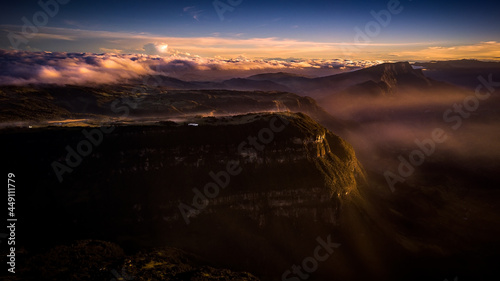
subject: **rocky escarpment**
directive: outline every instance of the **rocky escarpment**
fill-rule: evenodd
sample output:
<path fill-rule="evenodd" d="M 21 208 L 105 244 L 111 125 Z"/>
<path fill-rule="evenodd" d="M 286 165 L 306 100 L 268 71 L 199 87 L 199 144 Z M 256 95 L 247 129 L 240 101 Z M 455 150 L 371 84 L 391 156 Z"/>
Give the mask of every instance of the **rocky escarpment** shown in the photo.
<path fill-rule="evenodd" d="M 35 86 L 0 86 L 0 108 L 3 113 L 0 117 L 0 127 L 15 126 L 42 126 L 52 123 L 59 123 L 63 120 L 73 119 L 82 122 L 97 124 L 102 121 L 119 118 L 129 120 L 180 118 L 192 117 L 197 115 L 204 116 L 223 116 L 236 115 L 259 112 L 301 112 L 309 116 L 329 129 L 339 133 L 345 129 L 346 124 L 330 115 L 310 97 L 303 97 L 287 92 L 264 91 L 196 90 L 172 90 L 166 87 L 154 87 L 127 85 L 103 85 L 91 87 L 73 86 L 39 85 Z"/>
<path fill-rule="evenodd" d="M 152 125 L 134 125 L 109 128 L 47 128 L 4 131 L 3 135 L 14 156 L 10 157 L 13 167 L 23 167 L 18 172 L 25 188 L 21 191 L 27 208 L 21 210 L 26 229 L 19 233 L 29 233 L 43 226 L 45 219 L 57 213 L 58 220 L 53 223 L 50 235 L 26 238 L 28 247 L 79 238 L 98 238 L 116 242 L 133 249 L 163 245 L 178 247 L 206 257 L 217 263 L 251 271 L 275 268 L 277 264 L 288 264 L 287 260 L 297 247 L 293 246 L 310 234 L 312 243 L 319 233 L 328 233 L 338 222 L 337 218 L 345 201 L 357 196 L 357 189 L 364 179 L 363 172 L 350 145 L 304 114 L 281 113 L 277 114 L 252 114 L 220 118 L 197 118 L 184 123 L 164 122 Z M 84 142 L 91 144 L 91 148 L 85 147 Z"/>
<path fill-rule="evenodd" d="M 407 62 L 400 62 L 396 63 L 385 63 L 366 69 L 360 70 L 360 72 L 365 72 L 371 76 L 371 80 L 384 89 L 386 94 L 394 94 L 399 90 L 404 90 L 410 88 L 417 88 L 428 87 L 432 85 L 432 81 L 424 76 L 421 69 L 415 69 Z"/>
<path fill-rule="evenodd" d="M 174 90 L 164 87 L 154 87 L 127 85 L 104 85 L 89 87 L 67 85 L 67 86 L 40 85 L 36 86 L 0 86 L 0 107 L 3 113 L 0 117 L 0 122 L 20 122 L 24 121 L 37 122 L 75 118 L 102 119 L 106 117 L 116 117 L 125 115 L 130 118 L 157 117 L 176 117 L 200 115 L 210 116 L 221 115 L 233 115 L 257 112 L 266 112 L 283 111 L 302 112 L 322 122 L 329 118 L 313 99 L 287 92 L 265 91 L 204 90 Z M 129 107 L 126 112 L 124 107 Z"/>

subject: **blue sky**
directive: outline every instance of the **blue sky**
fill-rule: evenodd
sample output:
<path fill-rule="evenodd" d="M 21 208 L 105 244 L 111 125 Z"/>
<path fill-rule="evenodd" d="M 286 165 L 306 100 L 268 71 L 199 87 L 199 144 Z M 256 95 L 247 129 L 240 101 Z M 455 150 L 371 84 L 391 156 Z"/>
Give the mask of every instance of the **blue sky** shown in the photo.
<path fill-rule="evenodd" d="M 220 18 L 212 1 L 83 1 L 73 0 L 65 4 L 58 4 L 60 10 L 31 38 L 26 38 L 28 42 L 18 45 L 17 49 L 49 51 L 86 52 L 101 52 L 112 51 L 126 53 L 144 52 L 145 44 L 169 45 L 167 50 L 204 56 L 221 56 L 234 57 L 241 55 L 252 57 L 282 56 L 289 57 L 326 58 L 350 57 L 368 59 L 434 59 L 438 58 L 449 59 L 452 55 L 459 58 L 499 59 L 498 46 L 500 39 L 500 18 L 498 14 L 500 3 L 493 1 L 424 1 L 420 0 L 362 1 L 344 0 L 332 1 L 278 0 L 219 0 L 224 5 L 238 4 L 223 14 L 224 20 Z M 23 16 L 32 21 L 34 15 L 42 9 L 35 1 L 17 1 L 2 10 L 0 20 L 0 49 L 13 49 L 7 34 L 22 34 Z M 386 27 L 379 24 L 379 29 L 358 46 L 356 41 L 357 27 L 364 33 L 369 22 L 376 22 L 371 12 L 386 10 L 389 2 L 398 7 L 399 13 L 392 15 Z"/>

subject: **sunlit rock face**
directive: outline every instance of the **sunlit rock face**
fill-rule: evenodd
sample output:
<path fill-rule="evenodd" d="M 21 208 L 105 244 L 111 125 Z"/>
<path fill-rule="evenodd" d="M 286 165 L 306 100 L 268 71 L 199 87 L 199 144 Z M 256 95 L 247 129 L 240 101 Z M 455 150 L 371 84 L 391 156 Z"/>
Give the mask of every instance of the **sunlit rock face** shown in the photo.
<path fill-rule="evenodd" d="M 340 199 L 356 189 L 357 180 L 362 179 L 362 173 L 351 147 L 342 140 L 305 115 L 280 114 L 276 115 L 250 115 L 222 118 L 206 118 L 198 121 L 200 126 L 172 125 L 130 128 L 120 127 L 108 137 L 108 141 L 88 159 L 89 163 L 76 173 L 89 173 L 96 170 L 108 170 L 107 180 L 120 179 L 121 185 L 111 185 L 118 198 L 125 197 L 121 204 L 146 206 L 153 212 L 143 220 L 159 219 L 169 222 L 197 220 L 200 214 L 215 214 L 221 211 L 234 210 L 243 212 L 262 226 L 266 224 L 266 216 L 307 219 L 335 224 L 340 205 Z M 179 208 L 179 201 L 196 209 L 190 213 Z M 208 200 L 207 207 L 195 208 L 202 200 Z M 234 166 L 234 176 L 227 171 L 228 163 Z M 143 193 L 155 194 L 145 201 Z M 280 131 L 272 132 L 272 127 L 277 127 Z M 129 190 L 128 194 L 119 191 L 123 189 Z M 207 192 L 204 186 L 212 184 Z"/>
<path fill-rule="evenodd" d="M 358 188 L 364 181 L 364 173 L 350 145 L 304 114 L 284 113 L 271 114 L 263 113 L 218 118 L 202 117 L 183 123 L 163 122 L 153 125 L 116 126 L 112 132 L 103 134 L 103 140 L 69 172 L 61 174 L 63 181 L 59 182 L 53 167 L 54 160 L 66 166 L 67 146 L 77 149 L 79 143 L 87 138 L 81 131 L 94 132 L 100 128 L 61 128 L 27 129 L 21 133 L 6 134 L 5 139 L 20 155 L 20 159 L 33 159 L 26 169 L 38 173 L 26 178 L 24 201 L 40 211 L 25 215 L 28 227 L 23 233 L 29 233 L 42 226 L 45 218 L 56 212 L 60 218 L 53 226 L 54 232 L 45 239 L 56 242 L 74 238 L 100 238 L 135 247 L 170 245 L 183 248 L 201 255 L 217 253 L 213 260 L 238 266 L 246 264 L 246 260 L 232 258 L 231 249 L 220 249 L 230 239 L 244 254 L 255 255 L 256 259 L 277 247 L 291 247 L 310 234 L 312 243 L 320 233 L 327 233 L 338 224 L 343 202 L 358 196 Z M 200 236 L 212 242 L 200 244 Z M 51 190 L 36 188 L 45 185 Z"/>
<path fill-rule="evenodd" d="M 121 126 L 106 134 L 101 144 L 93 147 L 92 153 L 83 157 L 80 165 L 71 168 L 71 173 L 53 168 L 54 161 L 68 167 L 66 144 L 76 150 L 79 141 L 86 140 L 81 128 L 50 129 L 50 134 L 43 130 L 26 132 L 30 137 L 21 141 L 18 146 L 30 144 L 27 148 L 35 160 L 31 164 L 43 167 L 40 180 L 63 191 L 57 196 L 77 202 L 89 201 L 116 207 L 125 210 L 131 209 L 135 206 L 148 206 L 150 213 L 146 217 L 142 214 L 144 221 L 162 220 L 167 221 L 183 220 L 177 204 L 181 201 L 192 206 L 195 188 L 204 194 L 204 186 L 211 182 L 218 183 L 219 193 L 213 198 L 203 197 L 210 200 L 207 206 L 200 212 L 213 213 L 221 209 L 242 210 L 263 225 L 266 215 L 290 217 L 307 217 L 314 220 L 334 223 L 340 205 L 339 200 L 356 189 L 358 182 L 363 180 L 363 172 L 350 145 L 305 115 L 301 114 L 282 113 L 278 114 L 250 114 L 241 116 L 218 118 L 202 118 L 196 121 L 199 126 L 167 122 L 150 126 Z M 225 177 L 228 163 L 234 166 L 235 174 Z M 72 210 L 78 207 L 70 201 L 60 202 Z M 6 137 L 15 143 L 19 134 Z M 57 179 L 58 172 L 63 181 L 59 183 Z M 96 128 L 86 128 L 87 133 Z"/>

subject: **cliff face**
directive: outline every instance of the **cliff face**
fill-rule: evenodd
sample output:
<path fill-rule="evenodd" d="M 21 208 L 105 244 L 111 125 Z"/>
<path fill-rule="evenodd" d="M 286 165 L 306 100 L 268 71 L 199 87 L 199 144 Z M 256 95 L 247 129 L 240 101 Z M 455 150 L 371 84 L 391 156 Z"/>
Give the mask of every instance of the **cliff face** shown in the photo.
<path fill-rule="evenodd" d="M 89 155 L 82 158 L 82 164 L 69 172 L 65 171 L 68 150 L 63 150 L 64 145 L 59 146 L 60 152 L 56 150 L 52 159 L 61 164 L 48 163 L 52 168 L 51 175 L 46 180 L 50 181 L 60 177 L 60 186 L 67 186 L 68 194 L 80 189 L 87 194 L 86 186 L 92 186 L 99 198 L 105 191 L 112 192 L 111 197 L 130 201 L 131 193 L 141 197 L 142 192 L 151 192 L 158 195 L 151 202 L 141 201 L 133 204 L 146 205 L 157 210 L 166 221 L 181 219 L 177 201 L 183 200 L 190 204 L 195 194 L 191 191 L 195 188 L 203 192 L 204 185 L 219 180 L 220 195 L 212 199 L 204 212 L 210 213 L 222 208 L 233 208 L 246 211 L 252 217 L 264 223 L 266 215 L 293 217 L 303 216 L 333 223 L 339 206 L 333 203 L 356 189 L 357 180 L 362 179 L 362 172 L 351 146 L 304 114 L 251 115 L 220 118 L 203 118 L 194 120 L 198 126 L 181 125 L 173 123 L 154 126 L 140 126 L 118 127 L 104 138 L 104 142 Z M 85 136 L 76 129 L 66 129 L 57 133 L 71 145 L 79 137 L 85 140 Z M 234 163 L 238 174 L 228 176 L 227 167 L 229 163 Z M 88 128 L 85 133 L 91 136 L 94 129 Z M 149 184 L 141 184 L 145 180 Z M 275 126 L 276 132 L 271 131 Z"/>
<path fill-rule="evenodd" d="M 396 92 L 412 89 L 418 89 L 427 88 L 433 85 L 433 82 L 424 75 L 420 69 L 415 69 L 407 62 L 399 62 L 397 63 L 386 63 L 364 69 L 358 71 L 358 75 L 366 77 L 372 85 L 368 84 L 365 82 L 349 87 L 344 90 L 344 94 L 355 94 L 359 95 L 366 94 L 370 94 L 374 91 L 378 93 L 377 95 L 392 95 L 398 93 Z"/>
<path fill-rule="evenodd" d="M 79 158 L 67 151 L 86 151 L 81 145 L 83 139 L 91 141 L 99 138 L 98 128 L 50 128 L 19 131 L 4 131 L 5 140 L 18 156 L 12 160 L 33 159 L 23 166 L 33 174 L 25 177 L 24 202 L 39 211 L 23 213 L 28 228 L 19 233 L 29 233 L 42 226 L 46 218 L 58 214 L 59 220 L 53 224 L 54 232 L 46 239 L 57 241 L 74 238 L 103 238 L 135 247 L 167 245 L 185 248 L 201 255 L 210 255 L 218 251 L 214 260 L 241 266 L 243 261 L 229 258 L 232 250 L 222 248 L 229 238 L 244 253 L 260 256 L 270 253 L 268 247 L 289 247 L 300 239 L 293 233 L 300 229 L 305 230 L 296 235 L 303 237 L 310 230 L 313 237 L 337 224 L 342 203 L 357 195 L 357 187 L 364 182 L 364 174 L 350 145 L 304 114 L 256 114 L 219 118 L 201 118 L 190 120 L 192 124 L 166 123 L 144 126 L 119 126 L 109 133 L 103 133 L 102 143 L 92 148 L 92 153 L 81 156 L 80 164 L 71 166 L 69 162 Z M 251 254 L 254 246 L 247 248 L 250 236 L 260 250 Z M 201 232 L 203 238 L 186 238 Z M 207 239 L 213 242 L 200 244 L 199 239 Z M 26 239 L 33 244 L 35 239 Z"/>

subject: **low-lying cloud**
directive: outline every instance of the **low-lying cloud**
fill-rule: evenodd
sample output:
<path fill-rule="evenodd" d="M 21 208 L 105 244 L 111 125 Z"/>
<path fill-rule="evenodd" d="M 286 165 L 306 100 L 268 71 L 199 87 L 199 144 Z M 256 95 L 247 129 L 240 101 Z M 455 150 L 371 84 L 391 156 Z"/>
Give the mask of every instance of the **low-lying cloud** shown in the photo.
<path fill-rule="evenodd" d="M 337 60 L 263 59 L 250 59 L 242 56 L 228 59 L 220 57 L 206 58 L 172 50 L 164 43 L 147 43 L 143 48 L 149 54 L 83 53 L 44 52 L 10 51 L 0 50 L 0 85 L 16 85 L 45 83 L 58 84 L 87 84 L 122 83 L 148 75 L 164 75 L 187 80 L 224 79 L 236 77 L 243 77 L 258 73 L 283 71 L 315 76 L 332 74 L 338 72 L 352 70 L 369 66 L 380 62 Z"/>

